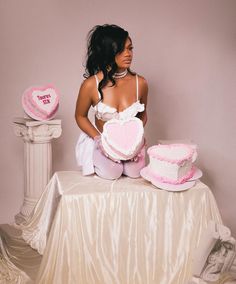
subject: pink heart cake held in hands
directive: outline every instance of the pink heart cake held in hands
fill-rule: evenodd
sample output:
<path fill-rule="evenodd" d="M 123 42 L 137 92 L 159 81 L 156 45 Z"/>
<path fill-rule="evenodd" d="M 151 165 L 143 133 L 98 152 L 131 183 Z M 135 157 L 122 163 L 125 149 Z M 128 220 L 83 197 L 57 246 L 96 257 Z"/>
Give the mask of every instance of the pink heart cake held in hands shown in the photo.
<path fill-rule="evenodd" d="M 197 157 L 196 145 L 182 144 L 170 144 L 168 145 L 157 145 L 153 146 L 148 149 L 149 160 L 149 165 L 141 170 L 141 176 L 151 182 L 152 184 L 161 189 L 165 189 L 171 191 L 179 191 L 186 190 L 194 186 L 197 179 L 201 177 L 202 173 L 200 169 L 196 168 L 193 164 Z"/>
<path fill-rule="evenodd" d="M 105 151 L 112 159 L 117 160 L 129 160 L 133 158 L 137 155 L 144 143 L 144 130 L 142 121 L 135 117 L 127 120 L 121 120 L 113 119 L 108 121 L 104 124 L 103 131 L 101 135 L 102 146 Z"/>
<path fill-rule="evenodd" d="M 23 93 L 22 100 L 22 105 L 24 110 L 27 115 L 36 120 L 42 121 L 44 120 L 48 120 L 52 119 L 55 115 L 58 109 L 59 105 L 59 100 L 58 93 L 54 87 L 50 85 L 43 87 L 32 87 L 28 89 Z"/>

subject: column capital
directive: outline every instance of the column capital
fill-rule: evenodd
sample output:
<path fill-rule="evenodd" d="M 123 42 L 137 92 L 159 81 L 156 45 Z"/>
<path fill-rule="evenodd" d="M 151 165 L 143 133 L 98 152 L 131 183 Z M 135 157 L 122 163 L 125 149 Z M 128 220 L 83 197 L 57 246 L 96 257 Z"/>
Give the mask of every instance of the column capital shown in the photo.
<path fill-rule="evenodd" d="M 50 141 L 54 138 L 56 138 L 60 137 L 62 131 L 61 126 L 61 120 L 38 121 L 37 121 L 26 118 L 16 118 L 13 120 L 14 124 L 14 131 L 16 135 L 17 136 L 22 137 L 25 142 L 36 143 L 45 143 Z"/>

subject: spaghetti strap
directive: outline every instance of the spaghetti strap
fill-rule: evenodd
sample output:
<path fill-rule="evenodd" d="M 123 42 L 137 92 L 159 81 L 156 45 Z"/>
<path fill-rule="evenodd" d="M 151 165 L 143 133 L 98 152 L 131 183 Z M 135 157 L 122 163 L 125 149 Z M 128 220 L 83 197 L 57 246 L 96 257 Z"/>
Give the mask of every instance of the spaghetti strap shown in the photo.
<path fill-rule="evenodd" d="M 99 90 L 98 91 L 99 81 L 97 75 L 96 74 L 94 75 L 95 77 L 97 89 L 99 99 L 100 101 L 101 97 Z"/>
<path fill-rule="evenodd" d="M 138 80 L 138 76 L 136 73 L 136 90 L 137 102 L 139 99 L 139 91 Z"/>

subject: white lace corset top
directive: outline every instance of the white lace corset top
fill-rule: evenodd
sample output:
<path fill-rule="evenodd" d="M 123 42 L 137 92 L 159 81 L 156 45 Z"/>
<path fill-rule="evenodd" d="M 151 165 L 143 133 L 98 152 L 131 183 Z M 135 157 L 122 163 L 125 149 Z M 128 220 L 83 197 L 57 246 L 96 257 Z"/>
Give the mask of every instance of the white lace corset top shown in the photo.
<path fill-rule="evenodd" d="M 138 98 L 138 77 L 136 74 L 136 94 L 137 100 L 131 105 L 125 109 L 121 112 L 118 112 L 116 108 L 107 105 L 101 101 L 100 101 L 93 107 L 95 111 L 95 114 L 97 118 L 103 121 L 107 121 L 111 119 L 115 119 L 124 120 L 129 118 L 134 117 L 140 112 L 143 112 L 145 108 L 144 104 L 140 103 L 140 102 Z M 99 82 L 97 77 L 95 74 L 96 83 L 98 89 L 98 87 Z M 98 90 L 98 95 L 101 100 L 101 96 Z"/>

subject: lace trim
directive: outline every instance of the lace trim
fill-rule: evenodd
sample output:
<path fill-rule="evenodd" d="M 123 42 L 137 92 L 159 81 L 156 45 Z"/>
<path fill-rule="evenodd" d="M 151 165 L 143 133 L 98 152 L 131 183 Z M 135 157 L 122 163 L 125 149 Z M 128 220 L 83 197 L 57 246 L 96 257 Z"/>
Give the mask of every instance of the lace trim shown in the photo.
<path fill-rule="evenodd" d="M 99 119 L 105 119 L 109 120 L 113 118 L 120 119 L 125 119 L 127 118 L 136 116 L 138 112 L 140 112 L 144 111 L 145 107 L 143 103 L 142 105 L 139 100 L 135 102 L 134 103 L 124 110 L 120 112 L 118 112 L 116 108 L 109 106 L 101 102 L 98 103 L 94 108 L 96 112 L 96 117 Z"/>

